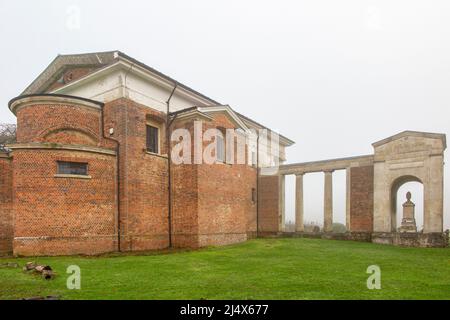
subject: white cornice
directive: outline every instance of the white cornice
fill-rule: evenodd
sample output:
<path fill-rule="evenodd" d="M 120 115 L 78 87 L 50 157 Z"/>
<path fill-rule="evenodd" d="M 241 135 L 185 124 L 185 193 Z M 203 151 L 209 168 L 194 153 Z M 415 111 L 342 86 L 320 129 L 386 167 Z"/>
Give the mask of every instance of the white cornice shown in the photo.
<path fill-rule="evenodd" d="M 119 60 L 113 64 L 100 69 L 81 78 L 55 90 L 51 93 L 64 93 L 68 91 L 82 86 L 88 82 L 104 77 L 114 72 L 119 71 L 130 73 L 159 86 L 169 91 L 173 90 L 175 84 L 167 79 L 140 66 L 120 56 Z M 193 105 L 197 104 L 206 105 L 211 105 L 213 102 L 198 95 L 182 87 L 178 86 L 175 94 L 179 96 L 193 101 Z"/>
<path fill-rule="evenodd" d="M 292 146 L 295 142 L 287 138 L 272 130 L 267 128 L 267 127 L 261 125 L 254 121 L 250 119 L 245 119 L 244 117 L 243 121 L 247 126 L 253 129 L 266 129 L 270 132 L 273 132 L 279 136 L 279 143 L 285 146 Z"/>
<path fill-rule="evenodd" d="M 37 95 L 33 96 L 25 96 L 16 100 L 11 103 L 9 107 L 12 113 L 16 114 L 19 109 L 31 105 L 59 105 L 63 104 L 74 105 L 96 109 L 101 109 L 101 104 L 89 101 L 75 97 L 63 96 Z"/>
<path fill-rule="evenodd" d="M 240 128 L 246 132 L 249 132 L 249 128 L 247 126 L 236 113 L 232 110 L 230 106 L 226 105 L 222 105 L 218 106 L 199 107 L 198 110 L 205 113 L 210 113 L 225 112 L 234 123 Z"/>
<path fill-rule="evenodd" d="M 204 119 L 208 121 L 212 121 L 213 119 L 212 117 L 198 110 L 199 109 L 196 109 L 181 113 L 176 115 L 175 121 L 184 120 L 194 118 L 200 118 Z"/>

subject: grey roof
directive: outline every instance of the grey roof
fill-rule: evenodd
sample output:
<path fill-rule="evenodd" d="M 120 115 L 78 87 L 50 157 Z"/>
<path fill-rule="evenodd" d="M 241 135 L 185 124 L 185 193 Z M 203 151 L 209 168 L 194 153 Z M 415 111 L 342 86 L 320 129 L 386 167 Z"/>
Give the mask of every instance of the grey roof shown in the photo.
<path fill-rule="evenodd" d="M 211 102 L 212 105 L 222 105 L 222 104 L 177 81 L 174 79 L 143 63 L 129 56 L 122 52 L 116 50 L 116 51 L 97 52 L 91 53 L 58 55 L 36 79 L 23 91 L 21 95 L 44 94 L 52 84 L 59 79 L 66 70 L 70 68 L 84 66 L 101 68 L 106 67 L 115 63 L 119 60 L 119 57 L 126 59 L 163 78 L 175 84 L 179 87 L 183 88 Z M 270 129 L 237 112 L 236 113 L 239 117 L 257 126 L 270 130 Z M 281 135 L 279 136 L 284 139 L 289 143 L 287 144 L 291 146 L 295 142 Z"/>
<path fill-rule="evenodd" d="M 81 66 L 101 68 L 115 63 L 121 57 L 130 61 L 135 64 L 140 66 L 157 75 L 209 101 L 214 104 L 220 104 L 220 103 L 208 97 L 185 85 L 147 65 L 119 51 L 108 51 L 106 52 L 99 52 L 79 54 L 58 55 L 40 75 L 22 92 L 22 95 L 27 94 L 31 94 L 44 93 L 48 88 L 52 84 L 59 79 L 59 78 L 68 68 Z"/>
<path fill-rule="evenodd" d="M 23 91 L 21 95 L 44 93 L 52 83 L 58 80 L 64 71 L 71 67 L 80 66 L 84 66 L 101 67 L 109 65 L 115 62 L 114 55 L 114 51 L 110 51 L 108 52 L 103 52 L 80 54 L 58 55 L 36 79 Z"/>

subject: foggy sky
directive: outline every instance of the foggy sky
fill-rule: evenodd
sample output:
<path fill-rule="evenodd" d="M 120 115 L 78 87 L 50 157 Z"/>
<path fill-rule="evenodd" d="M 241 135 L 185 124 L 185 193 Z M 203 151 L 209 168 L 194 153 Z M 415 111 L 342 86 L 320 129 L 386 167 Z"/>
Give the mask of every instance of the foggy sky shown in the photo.
<path fill-rule="evenodd" d="M 14 122 L 15 118 L 7 108 L 7 102 L 18 94 L 60 53 L 78 53 L 98 51 L 120 50 L 189 86 L 282 133 L 297 143 L 287 151 L 288 162 L 300 162 L 373 153 L 371 143 L 407 129 L 450 134 L 450 1 L 366 1 L 362 0 L 346 1 L 233 1 L 186 1 L 99 1 L 48 1 L 0 0 L 0 37 L 2 41 L 0 108 L 0 122 Z M 322 221 L 323 174 L 305 175 L 305 220 Z M 336 171 L 334 182 L 336 220 L 343 222 L 345 198 L 345 174 Z M 294 204 L 293 178 L 287 178 L 287 215 L 292 220 Z M 412 185 L 402 188 L 401 193 L 412 190 L 414 202 L 422 203 L 420 187 Z M 446 190 L 445 225 L 450 228 L 450 196 Z M 450 172 L 446 169 L 445 178 L 446 187 L 450 185 Z M 79 26 L 73 16 L 79 14 Z"/>

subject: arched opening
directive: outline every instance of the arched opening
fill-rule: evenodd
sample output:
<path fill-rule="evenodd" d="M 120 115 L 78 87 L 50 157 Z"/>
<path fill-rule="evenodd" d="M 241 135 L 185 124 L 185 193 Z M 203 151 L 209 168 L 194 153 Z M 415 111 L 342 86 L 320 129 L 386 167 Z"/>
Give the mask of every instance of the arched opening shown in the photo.
<path fill-rule="evenodd" d="M 414 232 L 413 224 L 415 224 L 416 230 L 419 231 L 423 229 L 423 224 L 424 200 L 423 202 L 424 193 L 422 181 L 418 178 L 414 176 L 402 176 L 395 180 L 392 185 L 391 192 L 391 218 L 392 232 L 406 232 L 404 231 Z M 409 221 L 408 218 L 410 215 L 415 221 Z M 406 203 L 406 208 L 402 207 L 404 203 Z M 407 193 L 409 192 L 410 194 L 408 199 Z M 404 218 L 407 218 L 402 224 Z"/>
<path fill-rule="evenodd" d="M 401 185 L 397 192 L 397 202 L 396 207 L 397 211 L 397 226 L 401 226 L 402 219 L 403 205 L 407 200 L 406 195 L 409 191 L 411 194 L 411 202 L 413 202 L 415 206 L 414 208 L 415 210 L 414 218 L 416 223 L 417 231 L 423 230 L 424 215 L 423 217 L 424 207 L 423 196 L 424 192 L 422 183 L 413 181 L 415 182 L 408 182 Z"/>

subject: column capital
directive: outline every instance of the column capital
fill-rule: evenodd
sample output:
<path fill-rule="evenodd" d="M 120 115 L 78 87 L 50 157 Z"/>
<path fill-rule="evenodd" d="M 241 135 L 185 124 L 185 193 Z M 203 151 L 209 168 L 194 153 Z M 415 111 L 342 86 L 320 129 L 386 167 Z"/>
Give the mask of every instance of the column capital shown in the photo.
<path fill-rule="evenodd" d="M 332 169 L 326 169 L 328 170 L 323 170 L 324 173 L 327 174 L 325 173 L 330 173 L 330 174 L 334 172 L 336 170 Z"/>
<path fill-rule="evenodd" d="M 296 175 L 294 176 L 302 176 L 306 173 L 304 172 L 298 172 L 294 174 Z"/>

